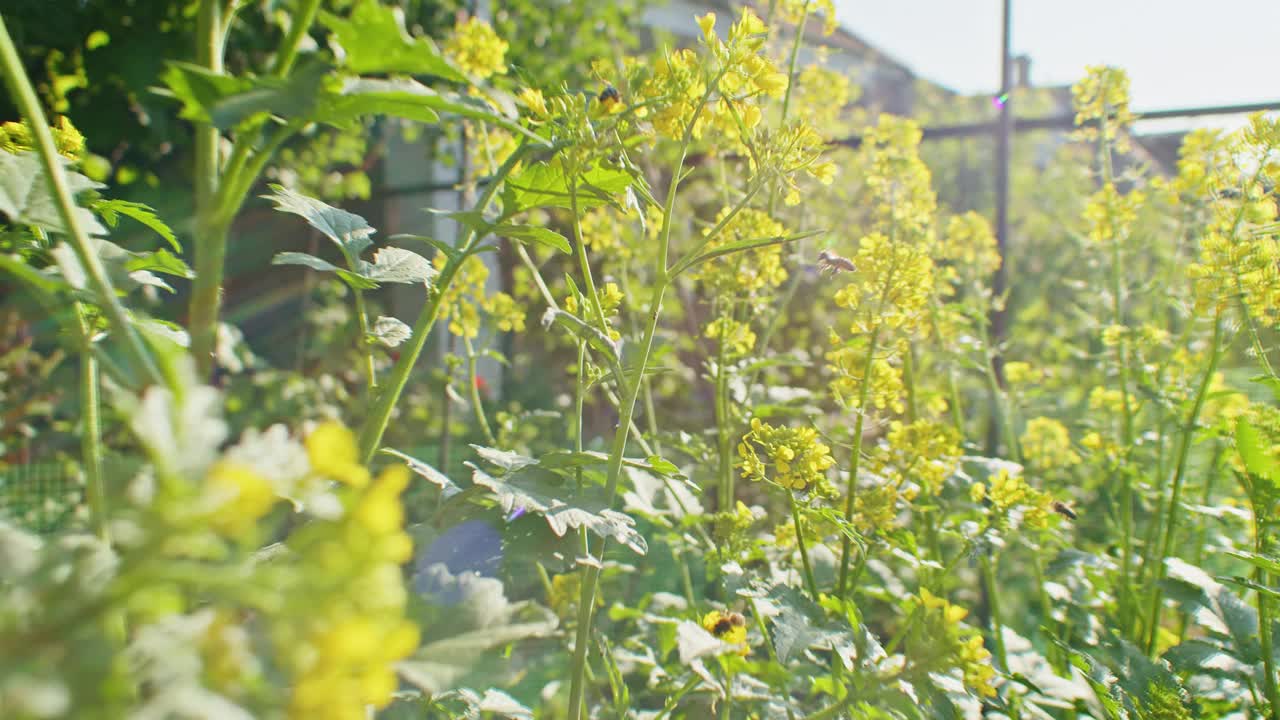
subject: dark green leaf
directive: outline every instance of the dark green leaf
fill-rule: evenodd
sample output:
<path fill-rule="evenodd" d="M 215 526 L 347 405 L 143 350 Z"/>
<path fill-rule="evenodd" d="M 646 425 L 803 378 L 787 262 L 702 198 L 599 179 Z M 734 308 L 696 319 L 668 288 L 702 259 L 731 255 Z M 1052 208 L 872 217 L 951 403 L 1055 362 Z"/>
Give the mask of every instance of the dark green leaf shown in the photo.
<path fill-rule="evenodd" d="M 381 115 L 402 118 L 430 124 L 438 121 L 439 115 L 424 99 L 435 96 L 435 92 L 410 79 L 387 80 L 362 78 L 346 78 L 340 90 L 325 93 L 318 104 L 315 116 L 316 121 L 333 125 L 340 128 L 353 128 L 358 119 L 372 115 Z"/>
<path fill-rule="evenodd" d="M 1246 469 L 1250 474 L 1267 480 L 1274 484 L 1280 481 L 1280 464 L 1268 454 L 1271 447 L 1270 443 L 1266 442 L 1261 433 L 1246 418 L 1242 417 L 1237 420 L 1235 432 L 1236 449 Z"/>
<path fill-rule="evenodd" d="M 291 119 L 310 119 L 316 113 L 318 100 L 324 95 L 322 88 L 331 68 L 322 63 L 313 61 L 300 65 L 286 78 L 264 77 L 247 78 L 226 76 L 189 63 L 171 62 L 163 77 L 170 91 L 184 105 L 180 116 L 199 122 L 207 122 L 221 129 L 232 129 L 250 117 L 265 113 Z"/>
<path fill-rule="evenodd" d="M 503 214 L 508 217 L 525 210 L 538 207 L 571 208 L 568 180 L 559 164 L 542 162 L 529 165 L 507 181 L 504 190 Z M 579 192 L 578 203 L 581 210 L 608 203 L 608 194 L 621 194 L 633 184 L 633 178 L 627 171 L 596 166 L 579 178 L 579 185 L 589 184 L 597 192 Z"/>
<path fill-rule="evenodd" d="M 195 276 L 194 271 L 182 260 L 164 249 L 160 249 L 153 252 L 135 254 L 126 262 L 125 267 L 129 272 L 144 270 L 152 271 L 189 279 Z"/>

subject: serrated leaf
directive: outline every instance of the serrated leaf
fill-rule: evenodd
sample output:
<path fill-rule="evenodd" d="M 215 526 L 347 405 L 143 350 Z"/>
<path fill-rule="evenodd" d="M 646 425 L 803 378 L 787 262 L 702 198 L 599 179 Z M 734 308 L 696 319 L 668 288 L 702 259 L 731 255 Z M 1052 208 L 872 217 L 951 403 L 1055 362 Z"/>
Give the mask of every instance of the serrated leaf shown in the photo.
<path fill-rule="evenodd" d="M 445 255 L 449 260 L 456 260 L 461 257 L 461 253 L 452 245 L 448 242 L 429 237 L 410 234 L 395 234 L 386 239 L 389 242 L 396 242 L 415 241 L 424 243 L 429 245 Z"/>
<path fill-rule="evenodd" d="M 351 261 L 358 259 L 360 253 L 372 244 L 371 237 L 375 231 L 364 218 L 280 186 L 272 184 L 273 195 L 262 196 L 274 202 L 278 211 L 296 214 L 303 218 L 337 245 Z"/>
<path fill-rule="evenodd" d="M 182 260 L 164 249 L 160 249 L 155 251 L 146 253 L 136 253 L 127 261 L 125 266 L 128 271 L 153 271 L 188 279 L 195 277 L 194 271 Z"/>
<path fill-rule="evenodd" d="M 508 624 L 476 630 L 456 635 L 443 640 L 422 646 L 411 659 L 396 664 L 399 674 L 408 682 L 431 694 L 437 694 L 447 690 L 470 669 L 471 665 L 487 650 L 527 638 L 545 636 L 555 630 L 558 623 L 556 618 L 548 612 L 538 621 Z"/>
<path fill-rule="evenodd" d="M 1162 655 L 1163 659 L 1169 662 L 1176 672 L 1186 672 L 1216 676 L 1237 677 L 1248 676 L 1250 668 L 1218 645 L 1198 639 L 1191 639 L 1171 648 Z"/>
<path fill-rule="evenodd" d="M 342 18 L 327 12 L 320 12 L 320 20 L 332 33 L 332 38 L 339 44 L 342 65 L 356 73 L 402 73 L 420 75 L 432 75 L 456 82 L 466 82 L 466 77 L 449 63 L 432 41 L 427 37 L 414 38 L 406 31 L 403 12 L 399 7 L 384 5 L 376 0 L 361 0 L 356 3 L 348 17 Z"/>
<path fill-rule="evenodd" d="M 1227 555 L 1238 558 L 1266 572 L 1274 574 L 1280 574 L 1280 557 L 1268 555 L 1264 555 L 1250 551 L 1245 551 L 1229 549 L 1225 551 Z"/>
<path fill-rule="evenodd" d="M 563 490 L 541 480 L 541 476 L 533 473 L 514 473 L 501 480 L 492 476 L 475 466 L 468 464 L 473 470 L 472 484 L 490 489 L 506 514 L 517 508 L 542 516 L 556 535 L 562 538 L 570 529 L 583 528 L 601 537 L 619 542 L 640 555 L 647 553 L 647 541 L 635 528 L 635 521 L 627 515 L 608 508 L 600 501 L 569 497 L 573 504 L 557 496 Z M 542 476 L 555 476 L 542 470 Z"/>
<path fill-rule="evenodd" d="M 405 322 L 393 317 L 379 316 L 375 321 L 370 329 L 370 338 L 388 347 L 397 347 L 412 336 L 412 330 Z"/>
<path fill-rule="evenodd" d="M 501 469 L 507 474 L 537 464 L 537 459 L 512 451 L 505 451 L 475 444 L 470 445 L 483 460 Z"/>
<path fill-rule="evenodd" d="M 446 499 L 463 491 L 458 486 L 444 474 L 429 464 L 397 450 L 384 447 L 380 452 L 398 458 L 405 462 L 409 469 L 441 489 Z"/>
<path fill-rule="evenodd" d="M 527 225 L 503 224 L 492 228 L 493 234 L 524 242 L 530 242 L 554 249 L 567 254 L 571 252 L 569 240 L 559 233 L 544 227 Z"/>
<path fill-rule="evenodd" d="M 144 225 L 159 234 L 171 247 L 176 252 L 182 252 L 182 248 L 171 228 L 156 215 L 153 209 L 145 204 L 117 199 L 103 199 L 95 201 L 92 205 L 92 209 L 99 214 L 108 225 L 114 228 L 118 221 L 118 215 L 128 217 Z"/>
<path fill-rule="evenodd" d="M 34 152 L 0 153 L 0 214 L 7 216 L 11 223 L 33 225 L 45 230 L 65 234 L 66 230 L 55 199 L 51 194 L 39 157 Z M 100 237 L 107 235 L 107 230 L 87 208 L 75 207 L 74 212 L 80 226 L 87 235 Z M 65 170 L 69 191 L 74 194 L 104 186 L 77 172 Z M 70 162 L 60 156 L 58 160 L 65 167 Z"/>
<path fill-rule="evenodd" d="M 114 287 L 119 291 L 126 292 L 141 286 L 150 286 L 174 292 L 171 286 L 144 267 L 135 267 L 133 265 L 146 266 L 151 253 L 132 253 L 102 238 L 90 238 L 91 245 L 95 250 Z M 80 290 L 87 289 L 87 274 L 74 250 L 66 243 L 59 243 L 50 252 L 61 275 L 71 287 Z M 162 258 L 158 264 L 165 264 Z"/>
<path fill-rule="evenodd" d="M 429 284 L 436 274 L 436 270 L 426 258 L 409 250 L 393 247 L 385 247 L 378 250 L 375 254 L 373 263 L 363 265 L 361 275 L 376 282 L 387 282 L 411 284 L 416 283 Z"/>
<path fill-rule="evenodd" d="M 1280 478 L 1280 464 L 1268 453 L 1269 445 L 1264 439 L 1258 429 L 1253 426 L 1246 418 L 1242 417 L 1237 420 L 1235 431 L 1236 449 L 1246 469 L 1250 474 L 1267 480 L 1274 485 Z"/>

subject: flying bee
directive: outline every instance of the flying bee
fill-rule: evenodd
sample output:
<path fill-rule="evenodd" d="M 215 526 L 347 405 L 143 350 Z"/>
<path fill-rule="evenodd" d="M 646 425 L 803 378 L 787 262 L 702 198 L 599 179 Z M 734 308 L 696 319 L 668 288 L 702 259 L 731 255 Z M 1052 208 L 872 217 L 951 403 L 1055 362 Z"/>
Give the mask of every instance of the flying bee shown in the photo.
<path fill-rule="evenodd" d="M 818 265 L 823 273 L 837 274 L 844 272 L 853 272 L 857 269 L 852 261 L 828 250 L 822 250 L 818 256 Z"/>
<path fill-rule="evenodd" d="M 711 631 L 714 636 L 721 637 L 736 627 L 744 627 L 746 623 L 745 617 L 742 614 L 734 612 L 725 614 L 720 617 L 712 627 Z"/>
<path fill-rule="evenodd" d="M 1062 501 L 1054 500 L 1051 504 L 1051 508 L 1060 515 L 1066 518 L 1073 520 L 1077 518 L 1077 514 L 1073 508 L 1067 503 Z"/>

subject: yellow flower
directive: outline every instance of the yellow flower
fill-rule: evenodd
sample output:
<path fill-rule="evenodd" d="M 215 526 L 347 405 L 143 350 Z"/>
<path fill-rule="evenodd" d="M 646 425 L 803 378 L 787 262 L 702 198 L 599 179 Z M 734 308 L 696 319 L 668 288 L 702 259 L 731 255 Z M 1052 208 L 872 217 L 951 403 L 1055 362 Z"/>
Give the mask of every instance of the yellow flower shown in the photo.
<path fill-rule="evenodd" d="M 466 21 L 455 26 L 453 34 L 444 44 L 444 51 L 460 69 L 481 79 L 485 79 L 495 74 L 506 73 L 505 54 L 509 46 L 507 42 L 498 37 L 491 26 L 485 21 L 473 16 Z"/>
<path fill-rule="evenodd" d="M 726 644 L 735 646 L 735 651 L 739 654 L 745 656 L 750 652 L 747 642 L 747 633 L 745 621 L 742 615 L 735 613 L 722 613 L 718 611 L 712 611 L 703 616 L 702 622 L 703 628 Z"/>
<path fill-rule="evenodd" d="M 1024 458 L 1031 469 L 1043 473 L 1069 468 L 1079 463 L 1081 458 L 1072 449 L 1068 430 L 1063 424 L 1051 418 L 1037 417 L 1027 421 L 1025 429 L 1020 441 Z"/>
<path fill-rule="evenodd" d="M 340 423 L 330 421 L 319 426 L 306 438 L 305 445 L 312 470 L 317 474 L 340 481 L 357 488 L 362 488 L 368 484 L 370 477 L 369 471 L 358 462 L 359 452 L 354 434 Z"/>
<path fill-rule="evenodd" d="M 517 97 L 531 112 L 534 118 L 541 120 L 546 119 L 549 113 L 545 98 L 541 90 L 533 88 L 523 88 L 517 96 Z"/>
<path fill-rule="evenodd" d="M 211 467 L 205 479 L 205 494 L 216 506 L 209 518 L 210 527 L 225 535 L 235 537 L 246 533 L 269 511 L 279 498 L 270 483 L 248 467 L 233 462 L 221 461 Z"/>
<path fill-rule="evenodd" d="M 706 338 L 713 340 L 724 346 L 726 359 L 734 359 L 742 357 L 751 352 L 757 339 L 749 324 L 739 322 L 728 316 L 722 316 L 708 325 L 704 334 Z"/>
<path fill-rule="evenodd" d="M 825 475 L 825 471 L 836 463 L 830 454 L 830 448 L 819 440 L 817 431 L 810 427 L 775 427 L 754 417 L 751 422 L 751 429 L 742 439 L 738 446 L 742 476 L 754 480 L 770 479 L 785 488 L 799 490 L 822 479 Z M 770 477 L 767 464 L 757 454 L 758 447 L 773 466 L 773 472 Z"/>

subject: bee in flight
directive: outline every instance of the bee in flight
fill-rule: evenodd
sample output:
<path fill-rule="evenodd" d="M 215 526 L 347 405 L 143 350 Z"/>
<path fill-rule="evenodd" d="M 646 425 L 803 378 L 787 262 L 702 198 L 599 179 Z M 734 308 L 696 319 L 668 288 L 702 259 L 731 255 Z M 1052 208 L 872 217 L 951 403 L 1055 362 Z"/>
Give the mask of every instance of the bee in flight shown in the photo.
<path fill-rule="evenodd" d="M 828 250 L 822 250 L 818 256 L 818 265 L 823 273 L 838 274 L 844 272 L 853 272 L 857 269 L 852 261 Z"/>
<path fill-rule="evenodd" d="M 1051 508 L 1060 515 L 1066 518 L 1073 520 L 1077 518 L 1077 514 L 1073 508 L 1067 503 L 1062 501 L 1054 500 L 1051 504 Z"/>
<path fill-rule="evenodd" d="M 743 615 L 735 612 L 722 615 L 714 624 L 711 629 L 711 633 L 717 637 L 721 637 L 727 633 L 732 629 L 738 627 L 745 627 L 746 621 Z"/>

